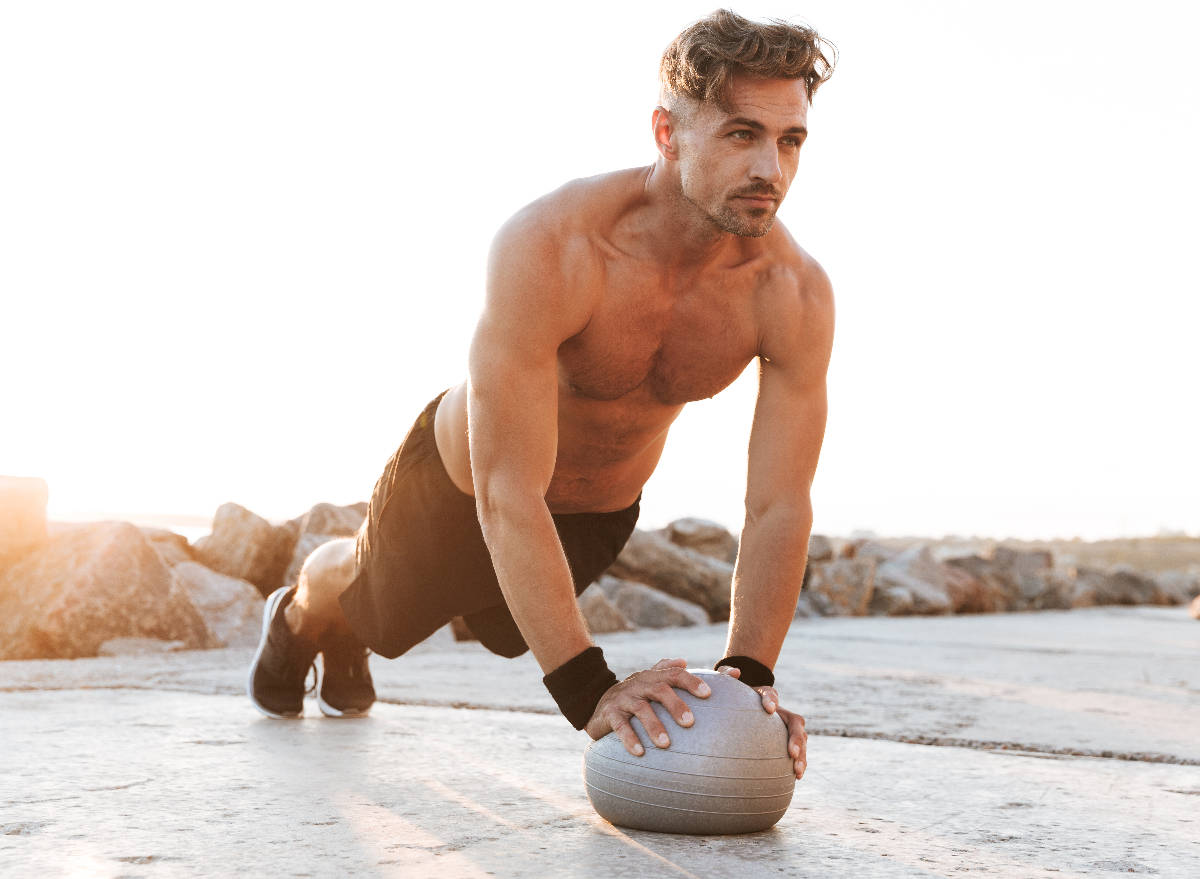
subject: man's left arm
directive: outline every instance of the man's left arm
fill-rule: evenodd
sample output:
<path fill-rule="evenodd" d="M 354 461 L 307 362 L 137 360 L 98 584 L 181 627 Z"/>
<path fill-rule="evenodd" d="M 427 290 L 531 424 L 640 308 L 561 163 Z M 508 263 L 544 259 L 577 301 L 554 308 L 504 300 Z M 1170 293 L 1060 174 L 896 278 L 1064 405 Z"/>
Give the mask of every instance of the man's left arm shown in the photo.
<path fill-rule="evenodd" d="M 726 658 L 734 658 L 729 670 L 760 690 L 766 711 L 777 711 L 789 727 L 789 747 L 798 779 L 806 767 L 806 736 L 803 717 L 779 707 L 772 674 L 794 615 L 803 579 L 813 515 L 810 494 L 824 434 L 827 410 L 826 376 L 832 345 L 834 317 L 833 296 L 829 280 L 820 267 L 810 261 L 799 280 L 765 298 L 759 364 L 759 387 L 749 447 L 746 517 L 736 566 Z"/>

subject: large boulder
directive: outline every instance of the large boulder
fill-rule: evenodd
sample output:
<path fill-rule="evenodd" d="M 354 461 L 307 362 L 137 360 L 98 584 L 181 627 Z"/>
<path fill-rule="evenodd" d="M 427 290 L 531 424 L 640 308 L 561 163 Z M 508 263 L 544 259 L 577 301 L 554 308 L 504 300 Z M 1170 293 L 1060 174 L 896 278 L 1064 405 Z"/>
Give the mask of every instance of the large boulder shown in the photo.
<path fill-rule="evenodd" d="M 298 522 L 300 535 L 311 534 L 330 535 L 338 537 L 352 537 L 356 535 L 366 516 L 366 503 L 347 506 L 339 506 L 328 503 L 317 503 Z"/>
<path fill-rule="evenodd" d="M 194 562 L 194 555 L 186 537 L 166 529 L 151 527 L 140 527 L 140 531 L 168 567 L 172 567 L 185 562 Z"/>
<path fill-rule="evenodd" d="M 695 518 L 684 518 L 671 523 L 661 532 L 672 544 L 693 550 L 703 555 L 731 564 L 735 562 L 738 549 L 738 538 L 721 525 L 707 520 Z"/>
<path fill-rule="evenodd" d="M 612 602 L 603 590 L 596 584 L 591 584 L 578 598 L 579 607 L 590 631 L 594 634 L 601 634 L 632 630 L 636 628 Z"/>
<path fill-rule="evenodd" d="M 1200 573 L 1195 573 L 1184 571 L 1167 571 L 1155 575 L 1154 580 L 1163 598 L 1165 603 L 1172 605 L 1188 605 L 1196 596 L 1200 595 Z"/>
<path fill-rule="evenodd" d="M 144 638 L 182 642 L 191 649 L 216 646 L 200 613 L 138 529 L 129 523 L 111 522 L 69 528 L 0 574 L 0 659 L 46 659 L 96 656 L 100 645 L 115 638 Z"/>
<path fill-rule="evenodd" d="M 611 576 L 604 576 L 595 585 L 621 613 L 628 620 L 635 626 L 642 628 L 657 629 L 706 625 L 709 621 L 708 614 L 704 608 L 694 603 L 671 596 L 640 583 L 622 580 Z"/>
<path fill-rule="evenodd" d="M 48 487 L 44 480 L 35 478 L 0 476 L 0 571 L 48 541 L 46 514 Z"/>
<path fill-rule="evenodd" d="M 462 617 L 454 617 L 449 625 L 455 642 L 469 642 L 478 640 L 464 621 Z"/>
<path fill-rule="evenodd" d="M 807 558 L 809 563 L 818 562 L 822 562 L 832 560 L 834 556 L 834 548 L 832 543 L 828 537 L 821 535 L 810 535 L 808 543 L 808 547 Z"/>
<path fill-rule="evenodd" d="M 946 588 L 951 601 L 953 613 L 982 613 L 988 611 L 985 586 L 964 568 L 945 563 L 943 567 L 946 575 Z"/>
<path fill-rule="evenodd" d="M 948 559 L 946 565 L 956 572 L 957 580 L 949 583 L 957 613 L 1008 612 L 1071 607 L 1072 584 L 1068 576 L 1053 569 L 1053 558 L 1048 551 L 1020 551 L 998 546 L 990 558 L 975 555 Z"/>
<path fill-rule="evenodd" d="M 659 535 L 640 530 L 634 531 L 622 552 L 606 573 L 617 578 L 641 583 L 703 607 L 713 622 L 728 620 L 730 612 L 733 565 L 704 555 L 693 550 L 677 546 Z"/>
<path fill-rule="evenodd" d="M 288 566 L 282 583 L 289 588 L 297 584 L 304 562 L 318 547 L 338 538 L 334 535 L 309 533 L 301 536 L 295 546 L 292 558 Z"/>
<path fill-rule="evenodd" d="M 264 601 L 255 586 L 247 581 L 225 576 L 195 562 L 185 561 L 173 567 L 173 575 L 177 584 L 189 597 L 202 616 L 210 632 L 222 647 L 253 647 L 260 639 Z"/>
<path fill-rule="evenodd" d="M 265 598 L 283 584 L 284 576 L 291 562 L 299 534 L 295 526 L 276 526 L 236 503 L 228 503 L 221 506 L 214 517 L 212 534 L 198 540 L 194 547 L 195 558 L 206 566 L 222 574 L 251 582 Z"/>
<path fill-rule="evenodd" d="M 1081 566 L 1077 571 L 1071 602 L 1071 607 L 1082 607 L 1116 605 L 1157 605 L 1168 606 L 1173 603 L 1161 590 L 1153 578 L 1143 575 L 1125 565 L 1118 565 L 1105 571 Z"/>
<path fill-rule="evenodd" d="M 869 558 L 875 561 L 877 566 L 882 564 L 894 558 L 900 554 L 900 550 L 889 547 L 870 539 L 855 539 L 847 542 L 843 547 L 841 554 L 843 558 Z"/>
<path fill-rule="evenodd" d="M 879 565 L 876 569 L 873 594 L 869 606 L 870 614 L 892 616 L 913 614 L 934 615 L 950 613 L 953 609 L 944 565 L 935 559 L 926 545 L 918 544 Z"/>
<path fill-rule="evenodd" d="M 841 559 L 810 564 L 803 590 L 804 606 L 804 615 L 814 614 L 822 616 L 862 616 L 866 615 L 874 590 L 876 567 L 874 560 L 867 558 L 855 559 Z"/>

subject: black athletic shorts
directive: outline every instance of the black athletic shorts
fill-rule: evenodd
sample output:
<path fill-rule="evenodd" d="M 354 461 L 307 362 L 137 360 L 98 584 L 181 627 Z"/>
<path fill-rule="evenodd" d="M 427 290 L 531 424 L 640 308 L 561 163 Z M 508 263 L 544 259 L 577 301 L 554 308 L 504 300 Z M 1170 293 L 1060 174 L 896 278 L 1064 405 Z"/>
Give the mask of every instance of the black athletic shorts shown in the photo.
<path fill-rule="evenodd" d="M 483 645 L 500 656 L 515 657 L 529 650 L 505 602 L 478 522 L 475 500 L 454 486 L 437 450 L 434 434 L 434 414 L 443 394 L 426 406 L 387 465 L 373 492 L 365 522 L 357 535 L 357 576 L 338 600 L 355 633 L 374 652 L 390 659 L 402 654 L 459 615 Z M 578 595 L 610 566 L 635 528 L 641 498 L 629 508 L 612 513 L 553 514 Z"/>

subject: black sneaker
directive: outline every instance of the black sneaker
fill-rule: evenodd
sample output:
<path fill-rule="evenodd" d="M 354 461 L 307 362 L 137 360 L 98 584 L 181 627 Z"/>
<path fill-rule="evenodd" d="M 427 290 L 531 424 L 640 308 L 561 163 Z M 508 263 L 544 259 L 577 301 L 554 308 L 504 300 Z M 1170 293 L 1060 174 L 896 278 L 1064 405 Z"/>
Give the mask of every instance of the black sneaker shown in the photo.
<path fill-rule="evenodd" d="M 287 625 L 284 611 L 294 596 L 296 588 L 281 587 L 270 595 L 265 604 L 261 640 L 248 674 L 247 692 L 254 705 L 262 714 L 272 718 L 297 718 L 302 715 L 306 681 L 318 650 L 316 644 L 293 633 Z"/>
<path fill-rule="evenodd" d="M 318 667 L 317 698 L 320 711 L 328 717 L 365 717 L 376 699 L 369 667 L 370 650 L 362 644 L 356 636 L 352 634 L 328 635 L 321 639 L 321 660 Z"/>

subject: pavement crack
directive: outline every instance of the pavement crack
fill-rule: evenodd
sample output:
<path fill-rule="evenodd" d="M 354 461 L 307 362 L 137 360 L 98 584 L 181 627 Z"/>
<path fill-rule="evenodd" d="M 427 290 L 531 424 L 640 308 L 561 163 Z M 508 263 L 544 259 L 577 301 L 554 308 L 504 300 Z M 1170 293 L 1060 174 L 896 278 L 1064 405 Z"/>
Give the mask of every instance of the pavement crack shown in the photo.
<path fill-rule="evenodd" d="M 412 699 L 400 699 L 392 697 L 377 697 L 376 701 L 380 703 L 403 706 L 450 708 L 466 710 L 476 710 L 499 711 L 514 713 L 552 716 L 560 714 L 557 709 L 527 706 L 495 705 L 491 704 L 460 701 L 455 701 Z"/>
<path fill-rule="evenodd" d="M 95 788 L 90 788 L 84 789 L 88 792 L 100 792 L 107 791 L 122 790 L 150 783 L 154 779 L 146 779 L 138 781 L 132 782 L 123 785 Z"/>
<path fill-rule="evenodd" d="M 1007 754 L 1014 756 L 1040 757 L 1044 759 L 1079 758 L 1111 759 L 1126 761 L 1177 765 L 1200 766 L 1200 759 L 1155 752 L 1133 752 L 1048 746 L 1043 744 L 964 739 L 952 737 L 896 733 L 838 728 L 820 728 L 807 726 L 808 735 L 881 740 L 909 744 L 939 747 L 953 747 Z"/>

